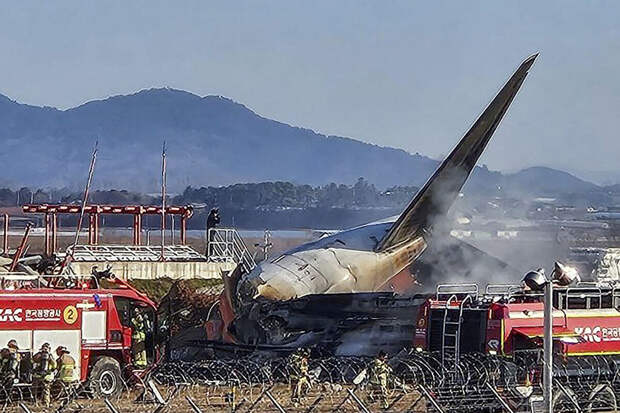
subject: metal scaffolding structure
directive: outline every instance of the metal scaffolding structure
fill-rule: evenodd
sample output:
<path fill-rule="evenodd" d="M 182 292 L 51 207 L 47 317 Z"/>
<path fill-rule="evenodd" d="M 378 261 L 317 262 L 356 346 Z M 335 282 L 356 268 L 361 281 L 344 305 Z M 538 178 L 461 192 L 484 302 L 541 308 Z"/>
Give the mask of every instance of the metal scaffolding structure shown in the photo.
<path fill-rule="evenodd" d="M 161 206 L 131 205 L 107 205 L 89 204 L 84 207 L 84 213 L 89 215 L 88 240 L 88 245 L 99 245 L 100 216 L 105 214 L 124 215 L 133 215 L 133 246 L 140 246 L 142 242 L 142 216 L 147 215 L 177 215 L 181 217 L 180 230 L 180 245 L 186 245 L 186 227 L 187 221 L 193 214 L 193 207 L 189 205 L 185 206 L 166 206 L 163 210 Z M 22 207 L 23 212 L 28 213 L 44 214 L 45 232 L 45 254 L 50 255 L 57 252 L 58 214 L 80 214 L 81 210 L 80 205 L 68 204 L 27 204 Z"/>

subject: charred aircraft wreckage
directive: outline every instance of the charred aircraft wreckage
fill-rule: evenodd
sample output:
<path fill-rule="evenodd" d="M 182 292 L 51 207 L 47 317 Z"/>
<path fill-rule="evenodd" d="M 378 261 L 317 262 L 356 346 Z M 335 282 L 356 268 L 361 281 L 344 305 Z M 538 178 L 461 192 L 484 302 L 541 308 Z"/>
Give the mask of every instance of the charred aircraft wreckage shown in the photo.
<path fill-rule="evenodd" d="M 241 265 L 224 277 L 224 291 L 219 301 L 219 311 L 214 312 L 221 328 L 217 338 L 239 345 L 272 349 L 316 345 L 338 354 L 373 354 L 379 348 L 396 351 L 411 343 L 418 308 L 426 298 L 426 294 L 400 295 L 393 293 L 404 280 L 412 280 L 412 270 L 448 261 L 462 259 L 467 254 L 485 255 L 467 244 L 456 240 L 444 249 L 445 242 L 437 241 L 440 224 L 447 214 L 525 79 L 537 56 L 533 55 L 522 63 L 465 135 L 398 217 L 372 223 L 326 236 L 288 251 L 273 259 L 261 263 L 245 274 Z M 502 268 L 502 263 L 486 255 L 496 268 Z"/>

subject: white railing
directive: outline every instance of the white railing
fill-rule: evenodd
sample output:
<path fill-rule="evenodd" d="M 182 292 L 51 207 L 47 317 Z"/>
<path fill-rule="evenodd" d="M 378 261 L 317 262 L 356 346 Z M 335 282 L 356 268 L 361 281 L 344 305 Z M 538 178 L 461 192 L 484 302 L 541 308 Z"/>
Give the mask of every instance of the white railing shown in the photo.
<path fill-rule="evenodd" d="M 160 261 L 162 251 L 160 246 L 109 245 L 77 245 L 73 254 L 73 261 L 80 262 L 89 261 L 106 262 L 143 261 Z M 167 261 L 205 261 L 205 256 L 186 245 L 168 245 L 164 247 L 164 256 Z M 71 247 L 68 248 L 69 254 Z"/>
<path fill-rule="evenodd" d="M 477 300 L 479 293 L 479 288 L 477 284 L 469 283 L 465 283 L 463 284 L 438 284 L 436 287 L 436 300 L 445 299 L 455 295 L 462 299 L 468 296 L 473 296 L 474 300 Z"/>
<path fill-rule="evenodd" d="M 249 273 L 256 265 L 254 258 L 250 253 L 245 243 L 235 228 L 212 228 L 207 232 L 208 240 L 207 257 L 209 261 L 216 262 L 232 262 L 241 266 L 244 272 Z"/>

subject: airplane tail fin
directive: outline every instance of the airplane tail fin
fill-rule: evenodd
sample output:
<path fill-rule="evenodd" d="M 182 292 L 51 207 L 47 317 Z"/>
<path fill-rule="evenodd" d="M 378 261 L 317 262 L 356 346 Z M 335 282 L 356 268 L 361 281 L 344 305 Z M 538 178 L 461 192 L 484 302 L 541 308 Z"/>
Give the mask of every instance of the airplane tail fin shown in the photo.
<path fill-rule="evenodd" d="M 376 251 L 385 251 L 397 246 L 413 237 L 431 229 L 434 219 L 447 213 L 467 179 L 526 77 L 538 54 L 534 54 L 524 61 L 449 155 L 442 163 L 420 191 L 415 196 L 387 233 L 380 241 L 377 246 Z"/>

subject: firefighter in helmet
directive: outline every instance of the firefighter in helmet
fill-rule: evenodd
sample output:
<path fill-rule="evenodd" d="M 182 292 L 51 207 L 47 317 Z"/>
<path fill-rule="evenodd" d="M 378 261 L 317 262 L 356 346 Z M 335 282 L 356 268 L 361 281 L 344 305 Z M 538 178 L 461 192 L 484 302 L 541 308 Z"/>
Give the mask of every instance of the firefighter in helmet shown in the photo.
<path fill-rule="evenodd" d="M 57 367 L 57 379 L 60 384 L 65 385 L 70 385 L 76 381 L 75 374 L 76 363 L 75 359 L 71 356 L 69 350 L 64 346 L 60 346 L 56 349 L 56 353 L 58 357 L 56 361 Z"/>
<path fill-rule="evenodd" d="M 56 371 L 57 365 L 51 353 L 51 347 L 49 343 L 44 343 L 39 351 L 33 357 L 33 382 L 36 393 L 40 392 L 41 398 L 45 406 L 49 408 L 51 401 L 51 387 Z"/>
<path fill-rule="evenodd" d="M 8 396 L 19 374 L 19 367 L 21 359 L 17 342 L 16 340 L 12 339 L 7 343 L 7 347 L 0 352 L 0 372 L 2 384 Z"/>
<path fill-rule="evenodd" d="M 210 230 L 216 228 L 220 221 L 219 208 L 212 208 L 207 218 L 206 228 L 207 236 L 207 248 L 205 254 L 207 256 L 209 256 L 209 243 L 213 241 L 214 235 L 213 233 L 210 233 Z"/>
<path fill-rule="evenodd" d="M 146 368 L 147 364 L 146 345 L 145 343 L 146 339 L 146 333 L 147 321 L 145 316 L 142 312 L 140 308 L 135 308 L 134 316 L 131 320 L 132 328 L 132 342 L 133 362 L 136 367 L 140 369 Z"/>
<path fill-rule="evenodd" d="M 372 400 L 376 399 L 376 395 L 379 394 L 383 409 L 389 408 L 388 395 L 388 381 L 392 372 L 392 368 L 387 364 L 387 352 L 381 350 L 371 363 L 369 367 L 370 396 Z"/>
<path fill-rule="evenodd" d="M 291 396 L 291 400 L 294 404 L 297 407 L 301 399 L 310 388 L 309 372 L 309 365 L 308 361 L 310 353 L 309 349 L 298 348 L 296 352 L 291 355 L 289 362 L 289 367 L 291 387 L 292 391 Z"/>

